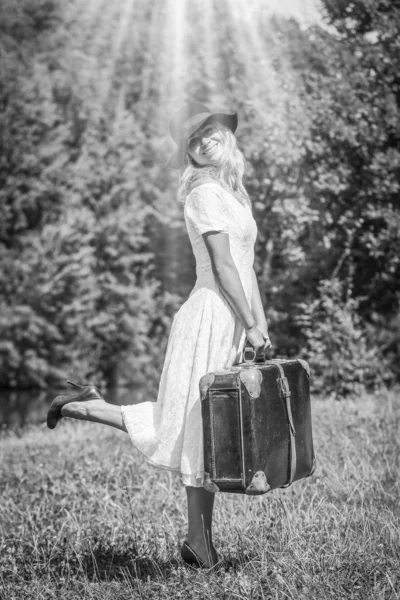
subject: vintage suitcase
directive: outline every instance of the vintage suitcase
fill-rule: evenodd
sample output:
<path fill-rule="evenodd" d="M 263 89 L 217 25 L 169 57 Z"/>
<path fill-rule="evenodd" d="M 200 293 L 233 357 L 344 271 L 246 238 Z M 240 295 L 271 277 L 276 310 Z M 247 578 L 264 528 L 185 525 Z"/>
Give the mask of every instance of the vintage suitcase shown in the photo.
<path fill-rule="evenodd" d="M 262 350 L 257 356 L 247 339 L 243 353 L 244 361 L 233 366 L 229 369 L 204 375 L 199 382 L 203 425 L 205 476 L 204 486 L 207 491 L 240 493 L 259 495 L 280 487 L 287 487 L 294 481 L 311 475 L 315 468 L 312 433 L 309 376 L 310 372 L 307 362 L 299 359 L 282 359 L 265 360 Z"/>

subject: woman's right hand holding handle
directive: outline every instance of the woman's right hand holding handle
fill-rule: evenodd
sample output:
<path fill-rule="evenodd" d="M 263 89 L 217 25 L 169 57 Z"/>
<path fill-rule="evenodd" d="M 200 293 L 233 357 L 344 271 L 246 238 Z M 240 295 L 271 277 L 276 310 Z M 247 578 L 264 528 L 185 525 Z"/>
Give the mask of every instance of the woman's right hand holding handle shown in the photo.
<path fill-rule="evenodd" d="M 251 327 L 245 329 L 246 336 L 248 340 L 251 344 L 256 352 L 261 349 L 265 347 L 266 341 L 263 334 L 257 326 L 255 322 Z"/>

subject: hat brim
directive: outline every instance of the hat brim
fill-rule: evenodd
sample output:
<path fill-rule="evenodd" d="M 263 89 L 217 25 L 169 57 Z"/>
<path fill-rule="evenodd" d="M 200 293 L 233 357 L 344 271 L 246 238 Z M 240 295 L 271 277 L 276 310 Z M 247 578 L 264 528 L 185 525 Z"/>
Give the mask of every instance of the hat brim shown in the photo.
<path fill-rule="evenodd" d="M 179 169 L 183 165 L 185 156 L 187 151 L 187 144 L 180 144 L 168 160 L 165 165 L 165 167 L 173 169 Z"/>
<path fill-rule="evenodd" d="M 216 122 L 220 123 L 232 131 L 233 134 L 236 130 L 238 125 L 238 116 L 236 112 L 230 113 L 212 113 L 206 116 L 187 130 L 185 131 L 184 135 L 178 144 L 176 149 L 165 165 L 166 167 L 174 169 L 179 169 L 184 162 L 187 151 L 187 142 L 190 136 L 194 134 L 197 130 L 207 122 Z"/>

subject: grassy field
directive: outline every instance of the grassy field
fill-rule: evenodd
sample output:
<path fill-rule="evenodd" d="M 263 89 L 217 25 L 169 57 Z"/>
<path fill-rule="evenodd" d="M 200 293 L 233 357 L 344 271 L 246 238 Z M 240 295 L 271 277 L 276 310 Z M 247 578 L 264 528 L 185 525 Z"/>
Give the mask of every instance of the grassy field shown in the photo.
<path fill-rule="evenodd" d="M 121 600 L 130 598 L 219 599 L 393 599 L 400 598 L 400 399 L 398 394 L 387 392 L 349 402 L 313 400 L 313 417 L 317 470 L 313 477 L 259 498 L 230 495 L 217 495 L 215 515 L 215 544 L 222 559 L 222 569 L 215 573 L 185 567 L 179 558 L 179 547 L 186 533 L 185 494 L 178 476 L 147 466 L 124 433 L 94 424 L 63 420 L 53 432 L 42 426 L 33 426 L 16 433 L 3 433 L 0 439 L 0 597 L 8 600 L 41 599 L 66 599 Z"/>

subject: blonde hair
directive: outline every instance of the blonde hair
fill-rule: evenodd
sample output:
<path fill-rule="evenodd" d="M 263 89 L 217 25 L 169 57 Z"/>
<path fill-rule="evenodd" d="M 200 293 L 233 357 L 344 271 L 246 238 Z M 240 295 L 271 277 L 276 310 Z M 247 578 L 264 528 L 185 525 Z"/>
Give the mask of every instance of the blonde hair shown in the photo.
<path fill-rule="evenodd" d="M 205 166 L 195 165 L 188 153 L 185 159 L 185 163 L 181 172 L 177 196 L 178 201 L 184 203 L 194 184 L 206 176 L 216 179 L 222 186 L 231 190 L 237 193 L 243 198 L 245 202 L 251 205 L 250 199 L 243 184 L 243 177 L 245 170 L 245 159 L 242 152 L 238 147 L 236 138 L 230 129 L 217 122 L 212 123 L 222 135 L 223 152 L 220 163 L 216 165 L 209 165 Z"/>

